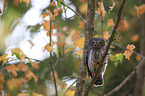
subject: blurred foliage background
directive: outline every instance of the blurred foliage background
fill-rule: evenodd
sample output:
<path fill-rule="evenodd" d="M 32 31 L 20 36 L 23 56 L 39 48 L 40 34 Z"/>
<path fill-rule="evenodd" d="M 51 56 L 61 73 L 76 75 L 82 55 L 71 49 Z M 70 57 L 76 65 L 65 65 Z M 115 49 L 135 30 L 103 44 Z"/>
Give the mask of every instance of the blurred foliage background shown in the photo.
<path fill-rule="evenodd" d="M 56 63 L 55 69 L 55 73 L 58 86 L 58 90 L 59 96 L 63 96 L 65 92 L 65 96 L 73 96 L 74 92 L 74 87 L 72 86 L 66 93 L 66 90 L 75 80 L 77 77 L 82 55 L 81 51 L 82 49 L 75 45 L 76 40 L 84 37 L 85 27 L 81 21 L 80 17 L 79 17 L 73 13 L 66 7 L 59 2 L 56 1 L 56 6 L 52 6 L 51 11 L 58 8 L 62 8 L 63 12 L 58 12 L 58 14 L 53 21 L 55 27 L 53 31 L 58 30 L 51 34 L 57 37 L 55 38 L 52 37 L 52 40 L 56 39 L 56 45 L 55 50 L 53 53 L 52 62 L 54 66 Z M 4 8 L 0 7 L 1 11 L 0 16 L 0 55 L 7 53 L 9 49 L 14 47 L 18 47 L 22 48 L 21 45 L 22 43 L 24 50 L 31 50 L 26 47 L 22 41 L 26 39 L 30 40 L 34 42 L 35 36 L 45 30 L 43 27 L 44 22 L 42 20 L 35 23 L 29 24 L 27 19 L 24 19 L 25 14 L 29 12 L 32 7 L 38 9 L 34 4 L 39 5 L 40 0 L 36 0 L 36 2 L 32 0 L 28 3 L 24 0 L 21 2 L 18 0 L 3 0 L 0 2 L 2 7 Z M 51 68 L 49 62 L 49 56 L 49 52 L 44 51 L 45 55 L 44 59 L 34 58 L 29 55 L 28 58 L 39 59 L 39 68 L 33 68 L 29 62 L 28 65 L 30 70 L 38 77 L 38 81 L 36 83 L 33 79 L 21 84 L 18 80 L 22 80 L 19 78 L 24 78 L 25 76 L 24 72 L 18 72 L 18 76 L 16 77 L 6 71 L 3 67 L 10 63 L 8 63 L 3 66 L 1 61 L 1 71 L 5 76 L 5 80 L 4 85 L 3 94 L 8 94 L 11 96 L 16 96 L 21 93 L 31 93 L 35 96 L 32 92 L 36 93 L 43 94 L 42 96 L 52 96 L 55 94 L 53 82 L 53 78 Z M 141 58 L 134 54 L 131 56 L 130 60 L 125 59 L 122 53 L 119 48 L 112 47 L 109 52 L 114 54 L 108 55 L 108 64 L 107 69 L 104 75 L 104 85 L 101 87 L 93 87 L 89 95 L 90 96 L 100 96 L 110 91 L 123 81 L 135 68 L 137 64 L 141 61 Z M 133 6 L 141 6 L 141 0 L 132 0 L 131 2 L 127 0 L 126 5 L 123 12 L 122 20 L 126 21 L 128 27 L 120 27 L 124 25 L 120 25 L 116 38 L 119 38 L 119 40 L 115 40 L 113 43 L 117 44 L 123 48 L 130 44 L 136 45 L 134 51 L 140 53 L 140 35 L 141 27 L 140 18 L 138 18 L 136 10 Z M 112 31 L 112 26 L 108 27 L 107 21 L 112 18 L 115 23 L 115 21 L 120 2 L 120 0 L 104 0 L 103 2 L 104 8 L 106 12 L 105 16 L 98 15 L 96 11 L 95 20 L 95 30 L 94 37 L 102 37 L 103 32 L 107 31 L 110 35 L 111 29 Z M 87 15 L 87 0 L 60 0 L 67 5 L 71 7 L 77 12 L 85 19 Z M 134 88 L 136 84 L 136 77 L 135 77 L 120 90 L 112 96 L 133 96 Z M 39 17 L 43 20 L 42 16 L 50 9 L 49 0 L 43 0 L 48 3 L 45 8 L 39 7 L 38 11 L 40 12 Z M 110 14 L 108 12 L 110 8 L 108 7 L 113 5 L 113 1 L 116 4 Z M 15 31 L 17 26 L 19 27 L 17 35 L 13 35 L 9 37 Z M 43 48 L 40 48 L 34 51 L 38 56 L 37 50 L 43 50 Z M 24 24 L 20 29 L 19 24 L 23 23 Z M 20 61 L 12 63 L 18 65 Z M 29 39 L 25 37 L 29 33 Z M 88 77 L 86 86 L 90 80 Z M 36 43 L 41 42 L 41 40 L 37 40 Z M 97 0 L 97 2 L 101 2 L 101 0 Z M 47 31 L 43 32 L 47 35 Z M 65 51 L 70 48 L 68 52 Z M 98 9 L 99 5 L 96 4 Z M 46 40 L 43 41 L 50 42 Z M 54 14 L 54 11 L 51 13 Z M 19 84 L 19 86 L 15 86 Z M 32 22 L 30 18 L 31 23 Z M 45 35 L 41 34 L 39 35 Z"/>

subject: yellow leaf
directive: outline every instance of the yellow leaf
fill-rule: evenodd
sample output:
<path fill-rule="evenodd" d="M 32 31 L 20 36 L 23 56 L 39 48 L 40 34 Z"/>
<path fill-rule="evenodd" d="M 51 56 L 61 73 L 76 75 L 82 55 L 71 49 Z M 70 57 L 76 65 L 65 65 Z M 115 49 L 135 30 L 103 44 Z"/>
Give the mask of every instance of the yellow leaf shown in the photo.
<path fill-rule="evenodd" d="M 110 33 L 109 35 L 108 31 L 107 31 L 103 33 L 103 38 L 106 40 L 108 40 L 109 36 L 110 38 Z"/>
<path fill-rule="evenodd" d="M 55 6 L 56 4 L 56 2 L 54 1 L 52 1 L 49 6 Z"/>
<path fill-rule="evenodd" d="M 66 96 L 74 96 L 75 91 L 73 90 L 68 90 L 65 95 Z"/>
<path fill-rule="evenodd" d="M 32 96 L 28 93 L 20 93 L 16 96 Z"/>
<path fill-rule="evenodd" d="M 25 3 L 29 4 L 29 0 L 20 0 L 20 2 L 27 2 Z"/>
<path fill-rule="evenodd" d="M 13 48 L 15 49 L 11 49 L 11 53 L 23 53 L 21 49 L 19 48 Z"/>
<path fill-rule="evenodd" d="M 133 50 L 135 47 L 133 44 L 129 45 L 125 48 L 128 49 L 122 54 L 126 56 L 124 57 L 129 60 L 130 60 L 130 56 L 132 55 L 133 51 Z"/>
<path fill-rule="evenodd" d="M 8 61 L 8 59 L 6 59 L 6 58 L 8 54 L 3 54 L 5 55 L 0 56 L 0 61 L 4 61 L 2 63 L 2 67 L 4 65 L 5 61 Z"/>
<path fill-rule="evenodd" d="M 82 21 L 80 21 L 79 24 L 78 28 L 84 28 L 85 23 Z"/>
<path fill-rule="evenodd" d="M 44 95 L 32 92 L 32 95 L 35 96 L 44 96 Z"/>
<path fill-rule="evenodd" d="M 68 48 L 64 51 L 65 54 L 70 51 L 73 47 L 70 47 Z"/>
<path fill-rule="evenodd" d="M 52 52 L 53 48 L 53 47 L 48 44 L 44 47 L 43 53 L 46 49 L 48 52 Z"/>
<path fill-rule="evenodd" d="M 100 15 L 101 14 L 104 18 L 106 13 L 103 3 L 103 2 L 98 2 L 99 7 L 98 10 L 98 15 Z"/>
<path fill-rule="evenodd" d="M 81 49 L 82 47 L 83 49 L 84 45 L 85 38 L 83 38 L 85 37 L 81 38 L 74 43 L 75 46 Z"/>
<path fill-rule="evenodd" d="M 75 42 L 81 38 L 79 34 L 79 31 L 77 29 L 72 37 L 72 41 Z"/>
<path fill-rule="evenodd" d="M 114 25 L 113 19 L 108 19 L 107 26 L 108 24 L 108 28 L 109 27 Z"/>
<path fill-rule="evenodd" d="M 13 63 L 13 65 L 9 65 L 4 68 L 6 69 L 8 73 L 12 72 L 12 73 L 16 78 L 18 69 Z"/>

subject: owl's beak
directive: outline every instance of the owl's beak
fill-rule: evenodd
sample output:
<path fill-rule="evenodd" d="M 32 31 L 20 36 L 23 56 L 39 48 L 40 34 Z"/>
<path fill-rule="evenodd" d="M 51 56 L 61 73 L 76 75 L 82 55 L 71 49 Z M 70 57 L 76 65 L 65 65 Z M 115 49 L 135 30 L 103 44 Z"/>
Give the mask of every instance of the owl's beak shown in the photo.
<path fill-rule="evenodd" d="M 96 48 L 98 46 L 96 43 Z"/>

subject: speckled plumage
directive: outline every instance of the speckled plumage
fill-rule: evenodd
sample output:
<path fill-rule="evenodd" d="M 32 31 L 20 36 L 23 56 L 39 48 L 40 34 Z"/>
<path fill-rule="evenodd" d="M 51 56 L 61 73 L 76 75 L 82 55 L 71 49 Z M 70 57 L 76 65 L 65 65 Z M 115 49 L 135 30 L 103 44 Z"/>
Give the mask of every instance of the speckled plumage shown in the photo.
<path fill-rule="evenodd" d="M 91 77 L 92 78 L 93 78 L 95 74 L 95 69 L 96 71 L 99 65 L 99 62 L 101 59 L 105 49 L 105 42 L 104 38 L 97 38 L 93 37 L 89 40 L 88 47 L 87 55 L 86 62 L 87 60 L 86 64 L 87 63 L 88 72 Z M 102 68 L 102 72 L 99 74 L 95 83 L 96 86 L 101 86 L 103 85 L 103 81 L 104 81 L 103 79 L 103 75 L 106 69 L 107 63 L 106 65 L 106 60 L 104 63 L 104 67 Z"/>

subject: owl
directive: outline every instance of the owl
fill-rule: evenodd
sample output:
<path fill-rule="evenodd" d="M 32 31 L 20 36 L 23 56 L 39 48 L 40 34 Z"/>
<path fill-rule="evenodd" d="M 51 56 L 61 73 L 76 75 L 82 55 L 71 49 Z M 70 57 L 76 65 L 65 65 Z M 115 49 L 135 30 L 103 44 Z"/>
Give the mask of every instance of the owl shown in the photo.
<path fill-rule="evenodd" d="M 97 38 L 93 37 L 89 40 L 88 44 L 88 48 L 87 52 L 86 61 L 88 72 L 91 78 L 93 78 L 95 75 L 95 69 L 96 71 L 99 65 L 99 62 L 101 59 L 105 49 L 105 42 L 104 38 Z M 98 74 L 97 80 L 96 80 L 94 85 L 97 86 L 102 86 L 104 82 L 103 77 L 104 73 L 106 69 L 107 63 L 106 65 L 107 61 L 105 59 L 104 64 L 104 65 L 101 70 L 102 70 L 99 75 Z"/>

